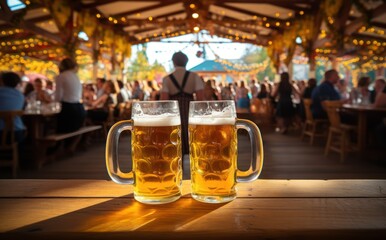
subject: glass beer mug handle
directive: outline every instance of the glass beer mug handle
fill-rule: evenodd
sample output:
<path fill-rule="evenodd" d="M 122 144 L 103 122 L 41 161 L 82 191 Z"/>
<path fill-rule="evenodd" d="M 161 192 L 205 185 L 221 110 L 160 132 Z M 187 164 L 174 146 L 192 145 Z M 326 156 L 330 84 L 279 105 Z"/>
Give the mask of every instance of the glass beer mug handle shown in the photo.
<path fill-rule="evenodd" d="M 124 120 L 126 121 L 121 121 L 112 126 L 109 132 L 107 137 L 106 148 L 106 165 L 108 173 L 111 179 L 115 182 L 121 184 L 134 184 L 133 171 L 126 173 L 121 171 L 119 167 L 118 158 L 118 147 L 119 137 L 122 132 L 126 130 L 132 130 L 133 123 L 132 120 Z"/>
<path fill-rule="evenodd" d="M 236 119 L 236 129 L 245 129 L 248 133 L 250 138 L 251 148 L 251 155 L 250 166 L 248 170 L 246 171 L 237 170 L 237 182 L 250 182 L 256 180 L 260 174 L 262 169 L 263 163 L 264 154 L 263 149 L 263 144 L 261 134 L 259 128 L 252 122 L 248 120 L 242 119 Z M 258 150 L 257 148 L 258 145 Z"/>

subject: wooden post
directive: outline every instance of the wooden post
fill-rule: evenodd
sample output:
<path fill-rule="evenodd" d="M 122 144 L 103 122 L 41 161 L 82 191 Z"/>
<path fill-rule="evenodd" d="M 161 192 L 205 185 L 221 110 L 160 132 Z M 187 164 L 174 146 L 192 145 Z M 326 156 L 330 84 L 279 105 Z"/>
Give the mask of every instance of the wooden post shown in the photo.
<path fill-rule="evenodd" d="M 98 67 L 99 51 L 99 45 L 98 38 L 99 37 L 95 36 L 94 37 L 92 40 L 92 65 L 93 63 L 92 72 L 92 81 L 96 81 L 98 73 Z"/>

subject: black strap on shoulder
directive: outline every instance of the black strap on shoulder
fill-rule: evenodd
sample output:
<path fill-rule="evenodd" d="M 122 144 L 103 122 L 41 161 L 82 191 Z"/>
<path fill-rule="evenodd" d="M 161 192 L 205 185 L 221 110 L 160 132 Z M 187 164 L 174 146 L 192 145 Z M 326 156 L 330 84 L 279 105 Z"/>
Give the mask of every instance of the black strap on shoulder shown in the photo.
<path fill-rule="evenodd" d="M 176 79 L 173 74 L 170 74 L 169 76 L 172 82 L 175 86 L 178 90 L 179 88 L 180 93 L 182 91 L 181 87 L 178 83 Z"/>
<path fill-rule="evenodd" d="M 182 81 L 181 91 L 183 91 L 188 79 L 190 72 L 188 71 L 186 71 L 184 75 L 183 82 Z"/>
<path fill-rule="evenodd" d="M 184 75 L 183 82 L 182 81 L 182 86 L 179 85 L 176 79 L 173 74 L 170 74 L 169 76 L 172 82 L 179 91 L 181 93 L 185 92 L 183 91 L 185 86 L 187 82 L 188 77 L 190 73 L 189 71 L 186 71 Z"/>

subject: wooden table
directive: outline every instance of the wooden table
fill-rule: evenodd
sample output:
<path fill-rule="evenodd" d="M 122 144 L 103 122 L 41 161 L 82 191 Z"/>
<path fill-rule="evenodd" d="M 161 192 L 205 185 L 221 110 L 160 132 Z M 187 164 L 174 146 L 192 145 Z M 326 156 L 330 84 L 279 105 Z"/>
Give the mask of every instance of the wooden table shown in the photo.
<path fill-rule="evenodd" d="M 358 115 L 358 147 L 361 152 L 365 151 L 366 146 L 367 132 L 367 118 L 371 116 L 371 114 L 376 114 L 381 116 L 386 117 L 386 108 L 375 107 L 372 105 L 363 105 L 343 104 L 343 109 L 353 112 L 357 113 Z"/>
<path fill-rule="evenodd" d="M 183 180 L 183 197 L 174 203 L 159 205 L 146 205 L 133 200 L 132 186 L 119 185 L 110 181 L 96 180 L 0 180 L 0 239 L 150 239 L 252 239 L 263 238 L 276 239 L 280 238 L 299 239 L 386 239 L 386 180 L 257 180 L 251 184 L 238 184 L 238 199 L 224 204 L 208 204 L 195 201 L 189 196 L 190 181 Z"/>
<path fill-rule="evenodd" d="M 44 160 L 46 152 L 41 148 L 41 145 L 38 140 L 42 138 L 46 135 L 51 134 L 56 132 L 57 118 L 60 109 L 54 110 L 49 109 L 44 111 L 39 111 L 25 110 L 23 116 L 23 121 L 26 126 L 27 130 L 27 138 L 25 150 L 26 152 L 25 157 L 27 162 L 35 167 L 39 167 Z"/>

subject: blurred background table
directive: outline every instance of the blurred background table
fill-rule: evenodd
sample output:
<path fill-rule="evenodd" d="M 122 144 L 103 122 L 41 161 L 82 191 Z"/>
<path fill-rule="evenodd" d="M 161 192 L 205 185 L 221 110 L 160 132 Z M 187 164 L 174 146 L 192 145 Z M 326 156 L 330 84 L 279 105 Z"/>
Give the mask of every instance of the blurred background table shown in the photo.
<path fill-rule="evenodd" d="M 348 104 L 344 104 L 343 107 L 344 110 L 352 112 L 357 114 L 358 116 L 358 147 L 361 152 L 365 151 L 368 132 L 368 119 L 374 118 L 375 120 L 379 120 L 379 124 L 383 117 L 386 117 L 386 108 L 375 107 L 374 105 L 360 105 Z"/>
<path fill-rule="evenodd" d="M 281 238 L 298 239 L 325 239 L 331 237 L 335 239 L 383 239 L 386 235 L 386 180 L 257 180 L 251 184 L 238 184 L 238 199 L 224 204 L 208 204 L 195 201 L 190 196 L 190 181 L 183 180 L 183 197 L 174 203 L 159 205 L 146 205 L 133 200 L 133 187 L 116 184 L 110 181 L 93 180 L 23 180 L 0 180 L 0 235 L 1 239 L 129 239 L 251 239 L 262 238 L 277 239 Z"/>

